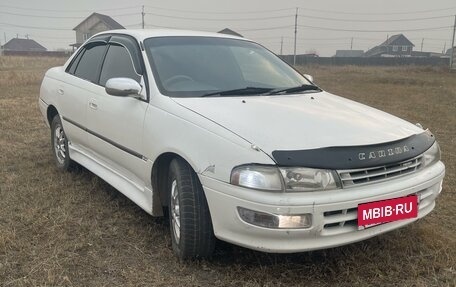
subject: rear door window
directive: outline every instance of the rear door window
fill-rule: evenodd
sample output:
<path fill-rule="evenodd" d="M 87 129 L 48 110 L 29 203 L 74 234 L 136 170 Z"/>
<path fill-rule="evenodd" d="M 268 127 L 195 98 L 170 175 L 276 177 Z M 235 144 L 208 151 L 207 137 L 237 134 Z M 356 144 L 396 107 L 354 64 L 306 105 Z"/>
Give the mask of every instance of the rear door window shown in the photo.
<path fill-rule="evenodd" d="M 72 62 L 67 70 L 67 72 L 74 75 L 77 65 L 84 52 L 85 51 L 81 51 Z"/>

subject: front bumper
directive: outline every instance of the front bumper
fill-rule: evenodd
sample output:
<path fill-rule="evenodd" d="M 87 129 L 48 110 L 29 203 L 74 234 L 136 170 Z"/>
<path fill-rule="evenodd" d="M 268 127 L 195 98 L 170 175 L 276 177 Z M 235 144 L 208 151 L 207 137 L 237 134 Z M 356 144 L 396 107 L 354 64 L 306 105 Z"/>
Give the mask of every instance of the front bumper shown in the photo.
<path fill-rule="evenodd" d="M 417 220 L 410 219 L 387 223 L 363 230 L 358 230 L 357 223 L 357 208 L 358 204 L 406 196 L 412 194 L 418 194 L 420 199 L 419 205 L 418 218 L 422 218 L 433 210 L 435 206 L 435 200 L 441 191 L 445 168 L 441 161 L 414 174 L 393 179 L 389 181 L 332 191 L 297 193 L 275 193 L 253 190 L 231 185 L 202 175 L 200 177 L 207 199 L 212 219 L 215 236 L 220 239 L 229 242 L 248 248 L 266 252 L 287 253 L 306 251 L 334 247 L 359 241 L 399 228 Z M 260 227 L 245 222 L 239 217 L 237 206 L 261 212 L 286 215 L 312 213 L 312 227 L 305 229 L 272 229 Z"/>

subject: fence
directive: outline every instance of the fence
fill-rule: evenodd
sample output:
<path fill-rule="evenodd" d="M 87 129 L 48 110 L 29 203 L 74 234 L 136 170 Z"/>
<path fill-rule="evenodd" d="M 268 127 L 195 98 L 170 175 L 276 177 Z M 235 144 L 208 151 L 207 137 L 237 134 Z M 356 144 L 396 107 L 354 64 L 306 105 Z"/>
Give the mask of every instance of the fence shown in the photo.
<path fill-rule="evenodd" d="M 3 50 L 3 53 L 0 55 L 7 56 L 33 56 L 44 57 L 42 56 L 49 57 L 69 57 L 71 54 L 71 52 L 63 51 L 17 51 Z"/>
<path fill-rule="evenodd" d="M 407 65 L 430 66 L 436 66 L 449 67 L 449 58 L 429 57 L 389 57 L 391 58 L 383 57 L 311 57 L 300 55 L 296 55 L 296 65 L 324 65 L 341 66 L 346 65 L 369 66 L 396 66 Z M 293 64 L 293 55 L 282 55 L 281 58 L 289 64 Z"/>

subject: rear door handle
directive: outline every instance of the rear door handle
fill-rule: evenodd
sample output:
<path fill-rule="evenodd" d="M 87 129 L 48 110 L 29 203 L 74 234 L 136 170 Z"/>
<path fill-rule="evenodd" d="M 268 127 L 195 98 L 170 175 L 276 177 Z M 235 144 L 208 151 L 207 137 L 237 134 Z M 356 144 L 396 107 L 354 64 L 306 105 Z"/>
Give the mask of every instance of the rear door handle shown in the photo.
<path fill-rule="evenodd" d="M 60 95 L 64 95 L 64 90 L 60 88 L 59 87 L 58 92 Z"/>

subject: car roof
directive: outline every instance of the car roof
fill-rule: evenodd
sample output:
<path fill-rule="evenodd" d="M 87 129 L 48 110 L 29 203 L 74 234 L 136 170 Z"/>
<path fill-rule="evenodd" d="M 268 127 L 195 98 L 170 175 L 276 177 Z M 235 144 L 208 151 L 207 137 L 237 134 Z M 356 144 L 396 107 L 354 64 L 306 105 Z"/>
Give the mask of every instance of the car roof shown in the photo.
<path fill-rule="evenodd" d="M 226 38 L 244 40 L 251 41 L 245 38 L 231 35 L 212 32 L 196 31 L 187 30 L 163 29 L 120 29 L 116 30 L 112 30 L 104 31 L 95 35 L 112 34 L 121 34 L 133 36 L 139 40 L 142 40 L 153 37 L 181 36 L 192 36 L 209 37 Z"/>

